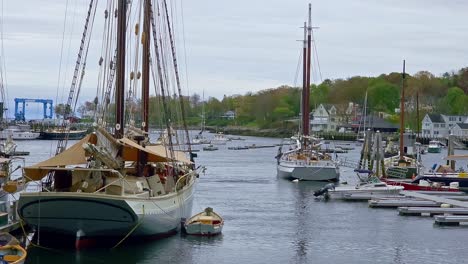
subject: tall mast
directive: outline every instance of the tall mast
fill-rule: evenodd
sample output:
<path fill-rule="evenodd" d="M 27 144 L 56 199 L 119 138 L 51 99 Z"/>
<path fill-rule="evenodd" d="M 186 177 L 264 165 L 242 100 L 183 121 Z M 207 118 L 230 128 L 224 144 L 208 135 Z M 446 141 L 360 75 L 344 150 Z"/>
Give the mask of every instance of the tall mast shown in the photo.
<path fill-rule="evenodd" d="M 116 110 L 115 131 L 114 138 L 122 138 L 124 133 L 124 105 L 125 63 L 125 56 L 126 34 L 126 22 L 127 4 L 127 0 L 119 0 L 118 5 L 118 17 L 117 40 L 117 55 L 116 68 L 117 66 L 116 75 L 116 90 L 115 97 Z"/>
<path fill-rule="evenodd" d="M 303 51 L 303 80 L 302 101 L 301 107 L 302 117 L 302 134 L 306 136 L 306 127 L 308 127 L 308 115 L 305 107 L 306 103 L 305 103 L 307 96 L 307 44 L 307 35 L 306 37 L 307 31 L 307 24 L 308 23 L 304 22 L 304 30 Z"/>
<path fill-rule="evenodd" d="M 400 160 L 403 160 L 404 156 L 404 143 L 403 141 L 404 125 L 405 105 L 404 107 L 405 93 L 405 67 L 405 60 L 403 60 L 403 65 L 402 82 L 401 93 L 400 112 L 400 143 L 399 147 L 400 155 Z"/>
<path fill-rule="evenodd" d="M 305 90 L 306 90 L 306 97 L 304 101 L 305 103 L 304 110 L 305 108 L 305 115 L 307 119 L 307 123 L 305 127 L 304 128 L 304 135 L 309 135 L 309 129 L 310 125 L 309 118 L 310 93 L 311 77 L 311 35 L 312 31 L 311 12 L 311 5 L 309 2 L 308 17 L 307 38 L 307 86 Z"/>
<path fill-rule="evenodd" d="M 419 123 L 420 125 L 419 109 L 419 91 L 417 91 L 416 96 L 416 104 L 417 120 L 417 131 L 416 140 L 420 139 L 419 138 L 420 130 Z"/>
<path fill-rule="evenodd" d="M 143 48 L 142 57 L 143 55 L 142 62 L 142 99 L 143 103 L 142 116 L 142 121 L 141 128 L 144 132 L 148 132 L 148 128 L 149 122 L 148 123 L 149 115 L 149 79 L 150 75 L 149 71 L 150 63 L 150 9 L 151 7 L 150 0 L 145 0 L 144 7 L 144 16 L 143 27 L 142 42 Z"/>

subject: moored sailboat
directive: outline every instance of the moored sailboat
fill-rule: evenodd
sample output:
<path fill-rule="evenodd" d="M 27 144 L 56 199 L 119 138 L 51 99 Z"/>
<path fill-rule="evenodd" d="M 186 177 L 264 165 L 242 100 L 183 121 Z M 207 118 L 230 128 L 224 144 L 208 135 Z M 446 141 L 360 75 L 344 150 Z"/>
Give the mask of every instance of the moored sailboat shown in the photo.
<path fill-rule="evenodd" d="M 302 130 L 300 136 L 291 138 L 296 142 L 296 148 L 283 153 L 281 146 L 277 158 L 277 173 L 279 177 L 289 179 L 309 180 L 320 181 L 326 181 L 330 180 L 335 181 L 339 179 L 339 169 L 338 165 L 329 154 L 324 153 L 319 150 L 321 145 L 316 138 L 309 136 L 309 129 L 310 125 L 309 114 L 310 81 L 311 51 L 312 26 L 311 23 L 311 4 L 309 4 L 309 17 L 308 24 L 304 22 L 303 61 L 303 80 L 302 103 Z"/>
<path fill-rule="evenodd" d="M 116 76 L 115 91 L 115 123 L 112 134 L 105 129 L 105 122 L 98 122 L 93 132 L 66 150 L 64 145 L 58 144 L 58 154 L 47 160 L 25 168 L 25 178 L 30 181 L 41 181 L 42 191 L 23 193 L 19 197 L 18 212 L 23 221 L 34 228 L 44 237 L 50 234 L 73 237 L 78 241 L 88 238 L 109 238 L 124 239 L 128 237 L 151 236 L 163 236 L 176 232 L 180 227 L 180 219 L 190 217 L 196 182 L 201 167 L 196 168 L 191 154 L 189 160 L 184 153 L 174 150 L 170 132 L 167 145 L 150 145 L 148 135 L 150 47 L 150 35 L 153 39 L 154 53 L 153 62 L 157 68 L 159 85 L 164 106 L 163 113 L 166 129 L 170 130 L 170 119 L 165 102 L 166 84 L 162 80 L 167 73 L 162 70 L 160 53 L 164 50 L 160 45 L 160 41 L 168 41 L 167 45 L 172 48 L 172 54 L 166 55 L 173 58 L 174 74 L 179 89 L 177 63 L 166 1 L 162 1 L 160 8 L 162 16 L 154 17 L 151 0 L 144 0 L 144 14 L 143 29 L 140 36 L 143 48 L 142 81 L 142 119 L 140 135 L 134 128 L 131 135 L 125 131 L 124 97 L 125 87 L 125 59 L 127 11 L 128 1 L 119 0 L 117 11 L 117 48 L 115 70 Z M 85 34 L 88 27 L 89 16 L 96 10 L 96 2 L 91 0 L 85 26 Z M 159 33 L 160 28 L 155 26 L 156 19 L 166 23 L 166 29 Z M 188 135 L 182 107 L 182 118 L 188 141 Z M 168 33 L 168 39 L 159 39 L 162 32 Z"/>
<path fill-rule="evenodd" d="M 403 62 L 402 82 L 401 89 L 400 112 L 399 147 L 399 155 L 385 159 L 388 165 L 386 175 L 389 178 L 410 178 L 414 177 L 418 175 L 419 169 L 419 164 L 418 160 L 413 157 L 406 156 L 407 145 L 405 148 L 405 141 L 409 142 L 415 141 L 415 136 L 406 134 L 406 138 L 404 133 L 405 129 L 404 125 L 405 111 L 405 81 L 406 77 L 405 68 L 405 59 Z M 419 149 L 413 152 L 419 157 Z M 413 146 L 410 147 L 416 149 L 413 142 Z"/>

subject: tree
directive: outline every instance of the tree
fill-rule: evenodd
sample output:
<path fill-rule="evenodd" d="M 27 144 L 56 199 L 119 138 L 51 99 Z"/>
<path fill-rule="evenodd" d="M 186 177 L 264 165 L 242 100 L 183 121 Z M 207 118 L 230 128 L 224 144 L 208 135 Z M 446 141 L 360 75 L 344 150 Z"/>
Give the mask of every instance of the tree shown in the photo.
<path fill-rule="evenodd" d="M 399 104 L 399 87 L 384 81 L 379 80 L 373 84 L 369 87 L 368 96 L 368 102 L 369 108 L 375 111 L 380 111 L 384 112 L 393 113 L 395 109 Z"/>
<path fill-rule="evenodd" d="M 71 107 L 69 105 L 59 104 L 55 106 L 54 111 L 57 116 L 58 117 L 62 116 L 63 117 L 68 117 L 71 113 Z"/>

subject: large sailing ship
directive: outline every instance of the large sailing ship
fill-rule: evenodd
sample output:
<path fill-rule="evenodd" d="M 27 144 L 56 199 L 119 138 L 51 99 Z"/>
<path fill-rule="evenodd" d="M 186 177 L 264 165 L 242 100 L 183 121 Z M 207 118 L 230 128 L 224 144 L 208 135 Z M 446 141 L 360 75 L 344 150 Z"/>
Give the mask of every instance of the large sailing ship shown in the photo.
<path fill-rule="evenodd" d="M 291 137 L 296 143 L 295 148 L 286 152 L 282 152 L 281 146 L 277 158 L 277 172 L 279 177 L 287 179 L 312 180 L 315 181 L 326 181 L 331 180 L 336 182 L 339 178 L 339 169 L 338 165 L 329 154 L 324 153 L 320 150 L 321 146 L 319 140 L 309 135 L 309 129 L 310 125 L 309 114 L 311 63 L 311 40 L 312 36 L 311 13 L 311 4 L 309 4 L 309 13 L 308 26 L 306 21 L 304 24 L 303 59 L 303 75 L 302 108 L 302 132 L 296 137 Z"/>
<path fill-rule="evenodd" d="M 114 237 L 122 240 L 127 237 L 167 235 L 176 232 L 180 226 L 181 219 L 190 217 L 195 187 L 201 167 L 195 168 L 192 153 L 188 159 L 184 153 L 175 150 L 169 133 L 167 144 L 159 145 L 150 144 L 148 135 L 150 70 L 154 68 L 158 76 L 154 78 L 156 88 L 160 89 L 163 108 L 162 114 L 167 130 L 171 127 L 169 110 L 165 101 L 169 84 L 176 85 L 182 100 L 172 29 L 166 0 L 155 2 L 155 7 L 150 0 L 140 1 L 143 11 L 143 28 L 141 32 L 137 23 L 135 33 L 142 47 L 141 100 L 143 104 L 141 114 L 141 127 L 133 127 L 131 120 L 125 120 L 126 71 L 126 40 L 128 24 L 132 21 L 127 15 L 130 4 L 127 0 L 109 1 L 105 12 L 106 26 L 116 24 L 116 41 L 115 55 L 110 57 L 108 63 L 109 77 L 106 89 L 114 87 L 112 80 L 115 71 L 115 115 L 110 115 L 114 120 L 112 129 L 106 128 L 107 123 L 104 115 L 97 120 L 95 130 L 66 150 L 67 139 L 59 140 L 57 148 L 57 155 L 47 160 L 25 168 L 25 179 L 42 184 L 42 191 L 21 193 L 18 206 L 18 213 L 23 221 L 34 228 L 43 238 L 47 234 L 72 236 L 76 239 Z M 97 1 L 90 0 L 80 52 L 89 40 L 87 29 L 91 27 L 90 22 L 96 13 Z M 101 105 L 102 113 L 112 113 L 108 105 L 111 92 L 106 90 Z M 172 59 L 171 72 L 166 68 L 171 64 L 162 61 L 162 55 Z M 68 105 L 73 106 L 75 90 L 71 89 Z M 77 67 L 83 71 L 83 62 L 78 63 L 84 56 L 79 53 Z M 187 144 L 189 140 L 184 117 L 182 119 L 186 134 Z M 167 76 L 174 76 L 177 80 L 170 83 Z M 152 14 L 156 9 L 160 12 L 157 17 Z M 73 85 L 82 83 L 74 79 Z M 69 131 L 64 121 L 64 130 Z"/>

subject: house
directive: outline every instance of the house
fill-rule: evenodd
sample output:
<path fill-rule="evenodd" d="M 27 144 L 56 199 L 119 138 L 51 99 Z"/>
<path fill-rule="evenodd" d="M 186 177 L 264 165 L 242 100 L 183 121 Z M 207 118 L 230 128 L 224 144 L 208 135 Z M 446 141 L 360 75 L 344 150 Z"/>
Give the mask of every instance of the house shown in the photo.
<path fill-rule="evenodd" d="M 451 134 L 457 136 L 462 137 L 468 137 L 468 123 L 456 123 L 458 124 L 454 125 L 451 132 L 453 133 Z"/>
<path fill-rule="evenodd" d="M 365 117 L 360 117 L 360 120 L 353 121 L 351 124 L 348 124 L 344 125 L 346 128 L 354 130 L 357 133 L 362 132 L 364 128 L 365 130 L 370 129 L 374 131 L 378 131 L 382 132 L 391 133 L 397 132 L 399 130 L 399 126 L 385 120 L 380 113 L 378 114 L 372 114 Z"/>
<path fill-rule="evenodd" d="M 316 109 L 312 111 L 311 116 L 312 114 L 312 119 L 310 122 L 311 127 L 311 131 L 315 132 L 324 131 L 336 131 L 338 126 L 337 110 L 334 105 L 326 104 L 320 104 Z"/>
<path fill-rule="evenodd" d="M 220 116 L 223 118 L 227 119 L 232 120 L 236 118 L 236 116 L 235 112 L 230 110 L 230 111 L 225 112 L 224 115 Z"/>
<path fill-rule="evenodd" d="M 440 137 L 446 137 L 450 134 L 454 132 L 453 130 L 457 124 L 464 123 L 468 123 L 467 121 L 468 117 L 466 116 L 453 115 L 433 114 L 426 114 L 422 121 L 422 136 L 425 137 L 435 138 Z M 458 127 L 461 130 L 463 125 Z M 460 130 L 456 131 L 460 133 Z"/>

